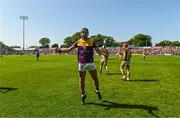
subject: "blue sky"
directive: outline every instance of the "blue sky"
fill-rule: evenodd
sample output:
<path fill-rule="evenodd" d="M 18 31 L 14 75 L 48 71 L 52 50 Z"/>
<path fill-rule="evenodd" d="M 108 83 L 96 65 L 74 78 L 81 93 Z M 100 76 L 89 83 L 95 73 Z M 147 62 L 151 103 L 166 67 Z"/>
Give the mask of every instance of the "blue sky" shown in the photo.
<path fill-rule="evenodd" d="M 26 22 L 26 31 L 25 33 L 26 47 L 33 45 L 40 45 L 38 42 L 40 38 L 45 37 L 50 38 L 52 44 L 57 43 L 61 45 L 65 37 L 70 36 L 76 32 L 81 30 L 82 27 L 88 27 L 90 31 L 90 35 L 103 34 L 103 35 L 112 36 L 115 40 L 120 41 L 126 41 L 135 35 L 139 33 L 147 34 L 152 36 L 152 42 L 154 43 L 158 42 L 162 40 L 169 40 L 173 41 L 176 40 L 180 41 L 180 2 L 177 0 L 0 0 L 0 37 L 3 42 L 8 45 L 17 45 L 22 46 L 22 22 L 19 18 L 20 15 L 26 15 L 30 17 Z"/>

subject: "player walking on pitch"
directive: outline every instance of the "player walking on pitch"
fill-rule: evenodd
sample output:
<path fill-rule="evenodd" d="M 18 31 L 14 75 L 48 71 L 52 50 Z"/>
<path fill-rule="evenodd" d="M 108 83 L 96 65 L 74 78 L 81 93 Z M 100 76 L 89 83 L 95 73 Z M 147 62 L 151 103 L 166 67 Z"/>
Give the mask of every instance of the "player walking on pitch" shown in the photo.
<path fill-rule="evenodd" d="M 65 53 L 75 49 L 76 48 L 78 48 L 78 65 L 79 77 L 79 81 L 81 93 L 81 103 L 84 104 L 85 104 L 86 97 L 85 90 L 85 80 L 86 72 L 87 70 L 90 74 L 94 82 L 95 90 L 95 92 L 100 100 L 102 99 L 99 89 L 99 81 L 98 79 L 96 67 L 94 63 L 93 62 L 93 49 L 95 49 L 98 54 L 101 55 L 103 54 L 101 52 L 98 47 L 97 49 L 95 42 L 92 39 L 88 38 L 89 32 L 87 28 L 82 28 L 81 33 L 81 38 L 77 41 L 71 46 L 69 48 L 59 49 L 58 52 L 61 53 Z"/>
<path fill-rule="evenodd" d="M 143 58 L 145 62 L 146 57 L 146 53 L 144 49 L 142 56 L 143 54 Z"/>
<path fill-rule="evenodd" d="M 106 72 L 107 75 L 109 71 L 107 65 L 109 54 L 109 53 L 108 49 L 104 46 L 103 47 L 101 50 L 102 54 L 100 62 L 100 73 L 102 73 L 103 66 L 105 68 Z"/>
<path fill-rule="evenodd" d="M 37 61 L 39 61 L 40 53 L 38 48 L 36 48 L 35 51 L 35 53 Z"/>
<path fill-rule="evenodd" d="M 122 79 L 125 80 L 130 80 L 130 66 L 131 52 L 128 46 L 128 42 L 124 42 L 123 45 L 122 60 L 120 67 L 120 70 L 122 74 Z M 125 72 L 126 69 L 126 74 Z"/>

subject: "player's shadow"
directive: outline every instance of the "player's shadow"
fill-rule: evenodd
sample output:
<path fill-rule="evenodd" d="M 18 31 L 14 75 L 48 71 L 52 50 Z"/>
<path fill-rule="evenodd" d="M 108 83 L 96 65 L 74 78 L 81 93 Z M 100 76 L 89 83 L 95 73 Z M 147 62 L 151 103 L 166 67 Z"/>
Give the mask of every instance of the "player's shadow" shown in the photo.
<path fill-rule="evenodd" d="M 115 58 L 108 58 L 108 60 L 115 60 Z"/>
<path fill-rule="evenodd" d="M 113 102 L 105 101 L 102 102 L 104 103 L 93 103 L 91 102 L 86 104 L 91 105 L 95 105 L 104 107 L 104 110 L 108 110 L 112 108 L 116 108 L 131 109 L 141 109 L 145 110 L 150 114 L 154 116 L 159 118 L 159 116 L 158 116 L 152 112 L 159 109 L 156 107 L 144 105 L 129 104 L 121 104 Z"/>
<path fill-rule="evenodd" d="M 17 90 L 18 88 L 5 87 L 0 87 L 0 92 L 5 93 L 9 92 L 10 91 Z"/>
<path fill-rule="evenodd" d="M 115 73 L 109 73 L 106 75 L 121 75 L 121 73 L 117 72 L 113 72 Z"/>
<path fill-rule="evenodd" d="M 157 80 L 147 80 L 143 79 L 145 80 L 128 80 L 130 81 L 134 82 L 132 81 L 137 82 L 150 82 L 159 81 Z"/>

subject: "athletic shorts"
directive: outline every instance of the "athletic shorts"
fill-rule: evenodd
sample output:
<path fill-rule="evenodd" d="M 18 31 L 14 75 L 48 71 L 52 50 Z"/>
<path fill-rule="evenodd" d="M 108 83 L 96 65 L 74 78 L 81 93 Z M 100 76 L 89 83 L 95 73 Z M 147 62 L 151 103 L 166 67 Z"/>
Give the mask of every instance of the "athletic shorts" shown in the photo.
<path fill-rule="evenodd" d="M 101 59 L 100 64 L 108 65 L 107 64 L 107 60 L 105 60 Z"/>
<path fill-rule="evenodd" d="M 93 63 L 85 63 L 83 64 L 79 63 L 78 66 L 78 71 L 89 71 L 97 69 L 96 68 L 95 64 Z"/>
<path fill-rule="evenodd" d="M 126 61 L 122 61 L 121 66 L 126 66 L 126 68 L 130 68 L 130 62 Z"/>

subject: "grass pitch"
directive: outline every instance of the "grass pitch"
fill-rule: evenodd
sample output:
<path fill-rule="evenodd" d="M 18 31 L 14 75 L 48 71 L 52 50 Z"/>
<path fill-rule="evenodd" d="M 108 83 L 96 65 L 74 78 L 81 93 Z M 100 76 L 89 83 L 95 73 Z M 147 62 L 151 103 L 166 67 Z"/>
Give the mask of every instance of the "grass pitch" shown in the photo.
<path fill-rule="evenodd" d="M 107 76 L 104 71 L 101 75 L 98 73 L 100 84 L 100 88 L 103 99 L 103 101 L 99 101 L 94 92 L 93 82 L 89 74 L 86 75 L 86 83 L 87 105 L 80 105 L 80 95 L 77 70 L 77 57 L 73 55 L 65 55 L 41 56 L 40 61 L 36 61 L 34 56 L 27 56 L 4 56 L 0 61 L 0 117 L 172 117 L 180 117 L 180 56 L 148 56 L 145 62 L 141 56 L 133 56 L 131 66 L 131 77 L 132 81 L 122 81 L 119 71 L 119 66 L 120 62 L 118 56 L 111 56 L 108 64 L 110 72 Z M 95 63 L 99 71 L 99 56 L 95 56 Z"/>

